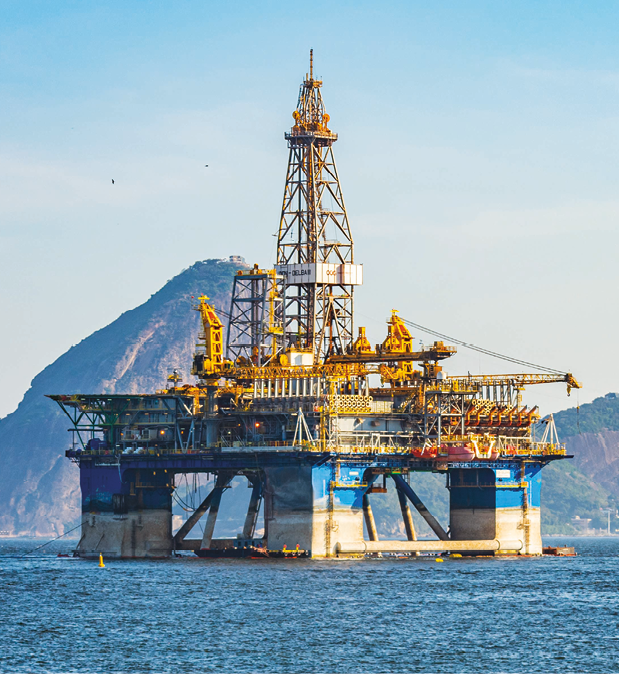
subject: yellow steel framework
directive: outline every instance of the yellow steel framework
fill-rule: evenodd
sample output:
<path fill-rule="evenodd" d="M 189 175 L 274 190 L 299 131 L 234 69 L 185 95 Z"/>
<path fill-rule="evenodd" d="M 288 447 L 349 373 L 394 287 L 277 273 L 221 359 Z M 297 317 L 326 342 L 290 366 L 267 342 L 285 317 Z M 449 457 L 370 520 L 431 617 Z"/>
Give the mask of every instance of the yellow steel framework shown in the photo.
<path fill-rule="evenodd" d="M 285 277 L 285 330 L 290 345 L 313 352 L 316 362 L 329 355 L 342 352 L 352 342 L 353 320 L 353 287 L 360 283 L 361 268 L 354 265 L 352 237 L 332 148 L 338 136 L 328 128 L 330 117 L 325 111 L 321 93 L 322 81 L 313 78 L 313 53 L 310 53 L 310 71 L 301 85 L 297 106 L 293 113 L 294 125 L 285 135 L 290 151 L 278 236 L 277 271 Z"/>
<path fill-rule="evenodd" d="M 215 401 L 244 412 L 319 414 L 319 441 L 306 437 L 304 443 L 318 447 L 363 447 L 383 444 L 423 454 L 431 450 L 440 455 L 441 447 L 460 444 L 474 447 L 474 453 L 486 458 L 493 455 L 495 445 L 504 454 L 532 446 L 531 427 L 540 418 L 537 409 L 523 406 L 521 396 L 524 386 L 563 381 L 569 391 L 581 387 L 571 373 L 447 376 L 440 362 L 456 354 L 456 348 L 438 340 L 426 348 L 415 349 L 408 322 L 392 310 L 384 340 L 372 347 L 362 326 L 353 341 L 353 288 L 363 280 L 360 267 L 354 264 L 352 238 L 331 148 L 338 136 L 330 130 L 320 91 L 322 81 L 314 79 L 312 54 L 309 72 L 301 87 L 292 129 L 285 136 L 291 149 L 278 237 L 277 264 L 275 270 L 240 270 L 235 279 L 226 353 L 224 357 L 222 321 L 203 295 L 195 308 L 201 315 L 202 331 L 191 371 L 199 380 L 198 387 L 184 386 L 171 389 L 194 396 L 197 409 L 214 409 Z M 399 425 L 397 434 L 365 429 L 363 419 L 344 423 L 336 419 L 353 415 L 392 415 Z M 381 386 L 370 386 L 371 377 L 380 378 Z M 200 401 L 208 392 L 209 404 Z M 386 429 L 390 422 L 375 422 Z"/>

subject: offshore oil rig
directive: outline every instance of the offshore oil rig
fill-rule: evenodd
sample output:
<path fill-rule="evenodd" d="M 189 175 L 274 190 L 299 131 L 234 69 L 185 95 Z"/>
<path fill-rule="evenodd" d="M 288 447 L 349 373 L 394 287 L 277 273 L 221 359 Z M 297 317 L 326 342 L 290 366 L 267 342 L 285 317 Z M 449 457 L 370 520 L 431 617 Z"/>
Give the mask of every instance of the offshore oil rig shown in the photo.
<path fill-rule="evenodd" d="M 567 457 L 550 419 L 541 438 L 536 440 L 532 427 L 541 419 L 536 409 L 523 405 L 522 392 L 525 385 L 565 381 L 569 390 L 580 386 L 570 373 L 446 376 L 440 364 L 457 350 L 441 341 L 416 349 L 406 321 L 393 310 L 382 343 L 371 345 L 362 326 L 354 333 L 353 293 L 363 280 L 363 267 L 354 260 L 353 241 L 333 154 L 337 134 L 331 131 L 310 54 L 310 69 L 302 84 L 291 130 L 286 135 L 289 157 L 274 269 L 241 268 L 235 276 L 227 327 L 203 295 L 195 306 L 202 325 L 191 370 L 195 385 L 182 385 L 177 374 L 171 374 L 166 388 L 153 393 L 118 395 L 51 395 L 72 421 L 73 442 L 66 454 L 80 469 L 83 518 L 77 553 L 85 557 L 166 557 L 179 550 L 191 550 L 201 556 L 296 556 L 329 557 L 387 553 L 416 555 L 422 551 L 448 551 L 464 554 L 541 554 L 540 510 L 541 470 L 548 462 Z M 231 540 L 212 537 L 222 496 L 236 476 L 246 477 L 251 495 L 242 534 Z M 172 528 L 172 497 L 177 476 L 203 472 L 214 476 L 214 487 L 175 535 Z M 394 483 L 408 540 L 379 540 L 371 506 L 371 493 L 384 491 L 388 479 Z M 450 498 L 449 529 L 445 530 L 415 493 L 415 474 L 422 470 L 444 473 Z M 409 506 L 414 506 L 436 535 L 437 540 L 418 540 Z M 256 523 L 263 508 L 264 536 L 256 537 Z M 188 536 L 202 517 L 203 535 L 193 539 Z"/>

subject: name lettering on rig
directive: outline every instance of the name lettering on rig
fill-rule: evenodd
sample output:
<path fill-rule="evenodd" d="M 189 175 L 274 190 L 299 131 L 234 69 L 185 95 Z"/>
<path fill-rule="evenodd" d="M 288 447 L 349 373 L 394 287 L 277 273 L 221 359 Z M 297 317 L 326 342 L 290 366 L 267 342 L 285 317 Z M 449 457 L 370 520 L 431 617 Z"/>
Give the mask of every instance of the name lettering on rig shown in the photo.
<path fill-rule="evenodd" d="M 302 283 L 350 285 L 362 285 L 363 281 L 363 266 L 349 263 L 309 263 L 307 264 L 299 264 L 277 265 L 276 268 L 277 273 L 285 277 L 288 284 Z"/>

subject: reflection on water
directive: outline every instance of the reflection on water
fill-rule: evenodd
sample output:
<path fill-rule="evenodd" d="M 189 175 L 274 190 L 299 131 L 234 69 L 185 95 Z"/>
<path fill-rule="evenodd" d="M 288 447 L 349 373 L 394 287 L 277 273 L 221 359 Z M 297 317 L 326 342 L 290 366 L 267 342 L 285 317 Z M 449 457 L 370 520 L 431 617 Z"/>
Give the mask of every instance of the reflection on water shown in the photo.
<path fill-rule="evenodd" d="M 450 559 L 439 565 L 432 558 L 349 561 L 215 560 L 187 558 L 164 561 L 107 561 L 103 570 L 94 562 L 54 556 L 72 545 L 61 540 L 24 559 L 23 555 L 41 541 L 0 539 L 0 672 L 521 672 L 611 672 L 619 670 L 619 606 L 617 588 L 619 565 L 619 539 L 551 538 L 545 544 L 577 546 L 577 558 Z"/>

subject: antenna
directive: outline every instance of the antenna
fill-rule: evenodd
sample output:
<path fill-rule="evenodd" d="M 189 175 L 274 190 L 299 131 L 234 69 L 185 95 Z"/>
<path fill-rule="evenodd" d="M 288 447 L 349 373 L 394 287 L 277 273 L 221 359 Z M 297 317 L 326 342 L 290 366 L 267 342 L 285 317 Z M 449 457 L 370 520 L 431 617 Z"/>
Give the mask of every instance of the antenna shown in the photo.
<path fill-rule="evenodd" d="M 310 49 L 310 72 L 309 79 L 312 80 L 313 80 L 313 49 Z"/>

